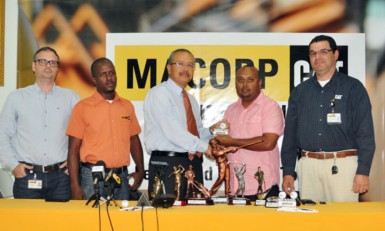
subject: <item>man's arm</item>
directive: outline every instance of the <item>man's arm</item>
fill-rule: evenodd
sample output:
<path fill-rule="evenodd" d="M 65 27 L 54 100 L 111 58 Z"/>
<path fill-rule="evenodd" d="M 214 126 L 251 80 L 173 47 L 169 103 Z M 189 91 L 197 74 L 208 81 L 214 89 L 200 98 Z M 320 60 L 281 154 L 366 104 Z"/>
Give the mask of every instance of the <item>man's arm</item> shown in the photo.
<path fill-rule="evenodd" d="M 12 145 L 11 138 L 16 134 L 17 124 L 16 117 L 17 117 L 16 113 L 16 108 L 15 108 L 17 100 L 15 98 L 15 94 L 10 94 L 7 98 L 2 109 L 0 116 L 0 159 L 1 167 L 13 171 L 17 169 L 16 173 L 21 168 L 24 170 L 24 165 L 20 165 L 16 158 L 15 148 Z M 15 175 L 17 177 L 21 177 L 16 175 Z M 25 173 L 24 174 L 25 177 Z"/>
<path fill-rule="evenodd" d="M 131 145 L 130 147 L 131 155 L 135 163 L 137 170 L 137 171 L 130 174 L 129 174 L 128 178 L 133 177 L 135 182 L 131 185 L 129 185 L 129 189 L 134 191 L 138 189 L 141 184 L 142 181 L 144 176 L 144 169 L 143 152 L 141 143 L 138 135 L 135 135 L 130 138 Z"/>
<path fill-rule="evenodd" d="M 358 165 L 355 177 L 354 177 L 352 190 L 356 193 L 366 193 L 369 188 L 369 175 L 373 157 L 375 150 L 375 146 L 374 131 L 370 100 L 365 88 L 364 88 L 362 84 L 358 84 L 354 92 L 353 96 L 351 100 L 353 107 L 356 107 L 351 111 L 355 111 L 353 123 L 353 127 L 355 135 L 355 140 L 358 146 L 357 150 L 358 154 Z"/>
<path fill-rule="evenodd" d="M 254 151 L 268 151 L 274 149 L 277 143 L 277 141 L 279 137 L 277 134 L 271 133 L 266 133 L 261 136 L 245 139 L 235 139 L 228 135 L 217 135 L 216 138 L 220 143 L 221 145 L 228 146 L 234 146 L 238 147 L 246 145 L 250 145 L 243 148 L 246 149 Z"/>
<path fill-rule="evenodd" d="M 78 178 L 79 178 L 79 172 L 80 152 L 80 148 L 82 141 L 81 139 L 71 136 L 69 136 L 68 158 L 67 161 L 68 169 L 71 182 L 71 189 L 72 199 L 79 200 L 86 199 L 85 196 L 84 191 L 81 189 Z"/>

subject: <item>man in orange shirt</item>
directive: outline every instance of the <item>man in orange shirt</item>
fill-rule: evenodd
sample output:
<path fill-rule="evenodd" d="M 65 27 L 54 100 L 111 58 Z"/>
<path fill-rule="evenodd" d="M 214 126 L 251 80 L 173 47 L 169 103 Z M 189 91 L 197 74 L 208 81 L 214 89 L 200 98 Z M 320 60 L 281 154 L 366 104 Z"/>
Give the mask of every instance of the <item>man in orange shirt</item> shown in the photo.
<path fill-rule="evenodd" d="M 144 176 L 144 170 L 142 146 L 138 135 L 141 130 L 135 114 L 134 108 L 131 102 L 118 96 L 115 90 L 117 82 L 116 72 L 113 64 L 108 58 L 101 58 L 94 61 L 90 68 L 97 91 L 91 96 L 80 101 L 74 108 L 66 133 L 69 137 L 68 167 L 71 180 L 72 199 L 89 199 L 94 193 L 94 184 L 92 174 L 92 167 L 99 161 L 103 161 L 106 166 L 106 173 L 112 172 L 119 176 L 121 180 L 120 188 L 116 187 L 113 191 L 114 198 L 120 200 L 128 200 L 129 190 L 136 190 L 140 185 Z M 137 172 L 128 174 L 127 166 L 130 164 L 130 152 L 137 168 Z M 100 195 L 104 197 L 108 196 L 108 191 L 104 182 L 99 182 Z M 127 179 L 131 177 L 134 177 L 134 183 L 130 186 Z M 79 166 L 80 168 L 80 183 L 79 180 Z"/>

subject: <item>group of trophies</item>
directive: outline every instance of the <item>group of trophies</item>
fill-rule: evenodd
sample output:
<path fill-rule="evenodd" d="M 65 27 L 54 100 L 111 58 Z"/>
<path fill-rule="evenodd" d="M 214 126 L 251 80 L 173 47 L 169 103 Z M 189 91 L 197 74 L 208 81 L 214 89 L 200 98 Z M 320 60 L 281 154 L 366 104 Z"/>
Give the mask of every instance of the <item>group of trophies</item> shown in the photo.
<path fill-rule="evenodd" d="M 245 162 L 239 167 L 235 165 L 233 169 L 238 181 L 238 188 L 233 197 L 230 196 L 230 171 L 229 162 L 226 154 L 235 152 L 241 148 L 258 143 L 263 142 L 263 139 L 249 144 L 237 147 L 225 147 L 219 144 L 217 140 L 214 137 L 209 143 L 212 149 L 212 154 L 216 161 L 218 166 L 218 177 L 210 190 L 207 189 L 202 183 L 195 180 L 195 173 L 191 164 L 187 170 L 182 165 L 173 166 L 172 172 L 167 177 L 169 178 L 174 176 L 174 183 L 175 203 L 186 200 L 187 204 L 204 205 L 211 205 L 215 203 L 224 203 L 240 205 L 251 205 L 250 200 L 244 197 L 245 187 L 244 174 L 246 170 Z M 158 198 L 164 191 L 164 187 L 162 178 L 166 177 L 165 172 L 168 166 L 162 165 L 155 165 L 157 174 L 156 174 L 153 186 L 153 190 L 150 194 L 151 198 Z M 258 169 L 254 176 L 258 183 L 258 187 L 256 193 L 255 205 L 266 205 L 266 196 L 270 190 L 264 190 L 264 173 L 260 166 Z M 187 185 L 186 195 L 185 198 L 181 198 L 180 189 L 183 181 L 182 176 L 186 177 Z M 223 124 L 218 130 L 214 131 L 214 134 L 228 134 L 228 130 L 226 124 Z M 213 197 L 217 192 L 223 182 L 225 181 L 224 197 Z M 278 207 L 279 198 L 276 200 L 268 200 L 267 205 L 269 204 L 273 207 Z M 199 190 L 199 193 L 194 192 Z"/>

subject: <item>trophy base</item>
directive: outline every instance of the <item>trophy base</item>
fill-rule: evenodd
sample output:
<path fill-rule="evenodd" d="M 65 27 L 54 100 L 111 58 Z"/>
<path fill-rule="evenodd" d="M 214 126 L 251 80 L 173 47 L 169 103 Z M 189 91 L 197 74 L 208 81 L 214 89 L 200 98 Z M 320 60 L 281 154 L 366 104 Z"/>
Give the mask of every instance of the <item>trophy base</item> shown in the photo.
<path fill-rule="evenodd" d="M 275 196 L 267 198 L 265 206 L 267 208 L 278 208 L 279 206 L 279 198 L 277 197 L 273 197 Z"/>
<path fill-rule="evenodd" d="M 174 202 L 174 206 L 185 206 L 186 205 L 186 201 L 184 200 L 177 200 Z"/>
<path fill-rule="evenodd" d="M 215 204 L 228 204 L 229 202 L 229 198 L 227 197 L 213 197 L 211 198 Z"/>
<path fill-rule="evenodd" d="M 288 199 L 284 198 L 286 199 L 281 199 L 278 201 L 279 207 L 290 208 L 294 208 L 298 205 L 297 204 L 295 199 Z"/>
<path fill-rule="evenodd" d="M 187 201 L 187 205 L 214 205 L 214 203 L 212 199 L 210 198 L 188 198 Z"/>
<path fill-rule="evenodd" d="M 255 206 L 265 206 L 266 204 L 266 200 L 257 199 L 255 202 Z"/>
<path fill-rule="evenodd" d="M 229 202 L 228 205 L 251 205 L 250 199 L 244 198 L 229 198 Z"/>

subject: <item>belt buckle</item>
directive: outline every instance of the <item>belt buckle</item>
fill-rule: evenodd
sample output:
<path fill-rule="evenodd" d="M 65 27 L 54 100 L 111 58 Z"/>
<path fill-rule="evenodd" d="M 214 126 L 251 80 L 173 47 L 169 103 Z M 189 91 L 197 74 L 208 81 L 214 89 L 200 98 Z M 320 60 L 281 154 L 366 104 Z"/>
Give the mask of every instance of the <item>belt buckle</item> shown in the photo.
<path fill-rule="evenodd" d="M 45 167 L 46 166 L 42 165 L 42 173 L 46 173 Z"/>
<path fill-rule="evenodd" d="M 327 153 L 324 151 L 320 154 L 324 157 L 321 159 L 325 160 L 326 158 Z"/>

